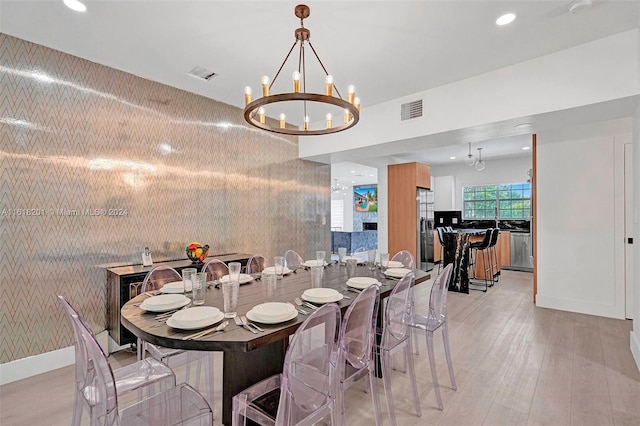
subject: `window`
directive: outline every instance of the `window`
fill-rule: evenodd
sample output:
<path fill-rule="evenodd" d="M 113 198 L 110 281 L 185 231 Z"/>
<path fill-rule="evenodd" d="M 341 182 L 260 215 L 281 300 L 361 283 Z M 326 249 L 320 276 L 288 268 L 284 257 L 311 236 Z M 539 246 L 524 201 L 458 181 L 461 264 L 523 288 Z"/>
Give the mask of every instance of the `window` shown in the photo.
<path fill-rule="evenodd" d="M 531 213 L 531 192 L 530 183 L 519 183 L 515 184 L 506 184 L 463 187 L 463 219 L 496 219 L 496 212 L 498 216 L 497 219 L 525 219 L 530 217 Z"/>
<path fill-rule="evenodd" d="M 331 231 L 341 231 L 344 226 L 344 200 L 340 199 L 331 199 Z"/>

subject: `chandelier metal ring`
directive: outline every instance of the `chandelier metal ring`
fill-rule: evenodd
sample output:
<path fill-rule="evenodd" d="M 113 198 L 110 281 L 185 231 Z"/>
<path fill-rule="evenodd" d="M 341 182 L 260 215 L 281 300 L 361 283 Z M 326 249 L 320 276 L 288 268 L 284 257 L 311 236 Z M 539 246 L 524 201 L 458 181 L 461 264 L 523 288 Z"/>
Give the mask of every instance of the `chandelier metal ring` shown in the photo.
<path fill-rule="evenodd" d="M 312 93 L 283 93 L 262 97 L 253 101 L 245 107 L 244 114 L 245 120 L 256 127 L 269 131 L 282 134 L 293 135 L 319 135 L 338 132 L 351 128 L 359 121 L 359 111 L 356 106 L 345 100 L 336 97 Z M 289 101 L 301 101 L 305 101 L 326 103 L 331 104 L 349 111 L 350 119 L 347 123 L 332 127 L 329 129 L 305 130 L 290 128 L 279 128 L 273 127 L 261 122 L 256 118 L 258 109 L 265 105 L 273 103 Z"/>

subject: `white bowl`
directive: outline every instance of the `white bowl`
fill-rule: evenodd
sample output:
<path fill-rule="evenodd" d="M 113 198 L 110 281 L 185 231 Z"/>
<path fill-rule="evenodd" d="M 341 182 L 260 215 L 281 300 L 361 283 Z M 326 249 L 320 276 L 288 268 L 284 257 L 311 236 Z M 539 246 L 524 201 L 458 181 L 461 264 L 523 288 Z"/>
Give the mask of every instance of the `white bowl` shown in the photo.
<path fill-rule="evenodd" d="M 334 300 L 340 293 L 334 289 L 328 288 L 311 288 L 313 289 L 308 289 L 304 291 L 303 295 L 310 298 L 321 301 L 327 301 Z"/>
<path fill-rule="evenodd" d="M 175 312 L 171 317 L 175 323 L 184 326 L 196 326 L 202 323 L 206 323 L 212 319 L 219 316 L 220 312 L 219 308 L 208 306 L 195 306 L 197 307 L 192 307 Z"/>
<path fill-rule="evenodd" d="M 397 278 L 401 278 L 410 272 L 413 272 L 409 269 L 405 268 L 388 268 L 384 273 L 385 275 Z"/>
<path fill-rule="evenodd" d="M 291 316 L 291 313 L 296 310 L 292 305 L 288 303 L 278 302 L 268 302 L 256 306 L 251 309 L 256 317 L 269 321 L 278 321 L 282 320 Z"/>
<path fill-rule="evenodd" d="M 183 281 L 170 282 L 164 285 L 160 290 L 163 293 L 171 294 L 173 293 L 177 293 L 181 294 L 185 290 L 188 292 L 192 291 L 192 282 L 189 280 L 187 283 L 186 289 L 184 289 Z"/>
<path fill-rule="evenodd" d="M 182 294 L 164 294 L 150 297 L 146 299 L 141 303 L 146 306 L 151 307 L 155 307 L 159 308 L 177 304 L 183 301 L 188 298 Z"/>
<path fill-rule="evenodd" d="M 380 284 L 377 279 L 370 277 L 351 277 L 347 282 L 347 286 L 358 289 L 364 289 L 372 285 L 376 285 Z"/>

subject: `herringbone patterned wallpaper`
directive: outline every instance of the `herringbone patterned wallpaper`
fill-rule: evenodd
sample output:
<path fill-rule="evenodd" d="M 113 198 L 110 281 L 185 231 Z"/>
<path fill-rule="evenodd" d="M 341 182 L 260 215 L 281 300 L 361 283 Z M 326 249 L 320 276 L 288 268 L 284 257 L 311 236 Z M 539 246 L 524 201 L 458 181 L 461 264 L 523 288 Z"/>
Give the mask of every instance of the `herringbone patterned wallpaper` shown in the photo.
<path fill-rule="evenodd" d="M 210 245 L 213 253 L 239 252 L 278 255 L 291 248 L 310 256 L 317 248 L 330 249 L 329 225 L 322 225 L 323 215 L 329 224 L 330 170 L 327 165 L 299 160 L 297 139 L 275 136 L 246 127 L 240 109 L 144 79 L 0 33 L 0 328 L 0 364 L 72 345 L 74 336 L 54 296 L 64 294 L 97 333 L 106 328 L 106 265 L 140 263 L 140 254 L 145 246 L 151 247 L 154 262 L 185 258 L 184 247 L 193 239 Z"/>

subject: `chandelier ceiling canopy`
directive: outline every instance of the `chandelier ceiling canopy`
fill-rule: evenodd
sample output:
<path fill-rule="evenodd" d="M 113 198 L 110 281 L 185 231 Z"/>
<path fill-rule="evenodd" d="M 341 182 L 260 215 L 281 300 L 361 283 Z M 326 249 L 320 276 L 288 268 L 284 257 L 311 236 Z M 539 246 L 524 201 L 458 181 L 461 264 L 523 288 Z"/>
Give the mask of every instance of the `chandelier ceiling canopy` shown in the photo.
<path fill-rule="evenodd" d="M 328 72 L 310 41 L 310 30 L 304 27 L 304 19 L 310 16 L 310 7 L 301 4 L 296 6 L 294 10 L 295 14 L 300 20 L 300 27 L 295 30 L 295 40 L 281 65 L 271 81 L 268 76 L 261 77 L 262 97 L 253 100 L 253 91 L 249 86 L 245 87 L 245 102 L 244 117 L 249 124 L 264 130 L 276 133 L 302 136 L 331 134 L 351 128 L 359 121 L 360 101 L 355 95 L 355 88 L 351 84 L 347 89 L 347 100 L 344 100 L 334 82 L 333 76 Z M 325 76 L 324 87 L 324 93 L 307 92 L 306 66 L 305 49 L 308 45 L 323 71 Z M 272 88 L 296 46 L 298 46 L 298 62 L 296 70 L 293 72 L 291 84 L 292 91 L 283 93 L 270 93 Z M 314 117 L 314 122 L 322 122 L 323 126 L 316 128 L 311 128 L 311 118 L 308 113 L 308 107 L 311 103 L 323 106 L 327 112 L 323 120 L 318 117 Z M 296 105 L 299 116 L 291 119 L 301 121 L 301 126 L 291 125 L 282 110 L 278 110 L 278 105 L 287 106 L 292 103 Z M 267 118 L 277 116 L 278 120 Z"/>

